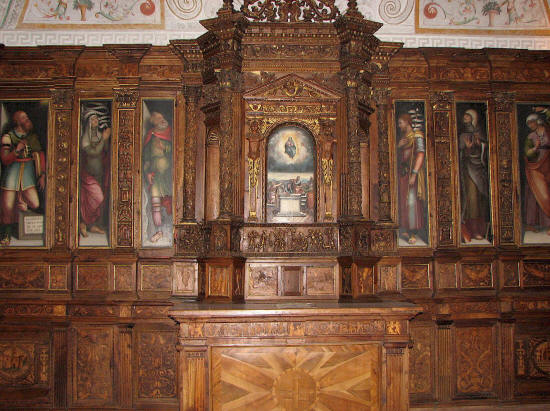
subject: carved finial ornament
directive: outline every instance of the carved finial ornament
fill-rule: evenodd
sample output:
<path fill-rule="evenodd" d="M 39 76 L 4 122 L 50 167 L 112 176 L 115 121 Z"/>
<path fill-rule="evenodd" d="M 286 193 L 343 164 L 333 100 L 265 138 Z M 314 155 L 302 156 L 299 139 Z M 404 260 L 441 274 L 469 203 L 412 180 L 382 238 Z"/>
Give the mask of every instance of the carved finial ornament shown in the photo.
<path fill-rule="evenodd" d="M 241 11 L 245 16 L 254 21 L 275 22 L 296 22 L 300 21 L 311 22 L 318 22 L 333 21 L 341 14 L 335 4 L 335 0 L 244 0 Z"/>

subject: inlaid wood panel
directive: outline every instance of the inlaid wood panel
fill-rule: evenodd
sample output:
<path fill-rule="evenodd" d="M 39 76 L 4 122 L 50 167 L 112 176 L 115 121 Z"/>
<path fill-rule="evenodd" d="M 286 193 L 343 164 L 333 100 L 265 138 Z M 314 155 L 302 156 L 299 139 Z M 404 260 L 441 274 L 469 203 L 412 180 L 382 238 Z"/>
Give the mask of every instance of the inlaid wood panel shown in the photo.
<path fill-rule="evenodd" d="M 380 386 L 380 347 L 376 344 L 355 345 L 332 345 L 289 347 L 212 347 L 212 377 L 211 386 L 213 410 L 240 410 L 244 409 L 301 411 L 306 409 L 327 410 L 378 410 L 380 406 L 379 390 Z"/>

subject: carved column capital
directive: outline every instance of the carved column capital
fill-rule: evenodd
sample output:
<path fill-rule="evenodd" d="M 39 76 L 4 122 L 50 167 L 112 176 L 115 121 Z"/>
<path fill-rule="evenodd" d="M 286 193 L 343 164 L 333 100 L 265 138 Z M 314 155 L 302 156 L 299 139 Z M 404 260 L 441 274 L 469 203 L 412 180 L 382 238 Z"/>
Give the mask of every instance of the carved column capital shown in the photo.
<path fill-rule="evenodd" d="M 185 100 L 188 104 L 198 104 L 202 95 L 202 86 L 198 85 L 184 85 L 183 88 L 183 93 Z"/>
<path fill-rule="evenodd" d="M 436 91 L 430 94 L 430 101 L 432 105 L 433 110 L 437 110 L 439 111 L 443 110 L 447 111 L 452 109 L 452 105 L 454 100 L 454 93 L 446 91 Z"/>
<path fill-rule="evenodd" d="M 496 112 L 504 112 L 511 113 L 513 110 L 515 98 L 515 92 L 493 92 L 492 95 L 494 101 L 495 107 Z"/>
<path fill-rule="evenodd" d="M 56 88 L 50 90 L 52 101 L 53 108 L 56 110 L 68 110 L 72 109 L 74 93 L 74 90 L 65 88 Z"/>
<path fill-rule="evenodd" d="M 118 108 L 129 109 L 136 108 L 137 102 L 139 98 L 139 92 L 137 88 L 114 88 L 115 101 L 118 103 Z"/>

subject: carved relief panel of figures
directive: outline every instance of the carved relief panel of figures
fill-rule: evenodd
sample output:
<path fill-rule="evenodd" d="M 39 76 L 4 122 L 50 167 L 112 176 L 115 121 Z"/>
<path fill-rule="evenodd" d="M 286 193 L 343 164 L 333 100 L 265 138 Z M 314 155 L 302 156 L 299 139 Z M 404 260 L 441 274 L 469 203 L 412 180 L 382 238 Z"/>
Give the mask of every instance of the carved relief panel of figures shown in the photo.
<path fill-rule="evenodd" d="M 315 207 L 316 203 L 315 174 L 316 165 L 315 144 L 313 136 L 303 128 L 289 125 L 276 129 L 268 139 L 267 148 L 267 177 L 266 200 L 266 222 L 271 223 L 312 223 L 315 219 Z"/>
<path fill-rule="evenodd" d="M 48 133 L 48 117 L 49 105 L 46 100 L 37 100 L 33 101 L 0 101 L 0 117 L 1 139 L 0 155 L 1 165 L 0 190 L 0 245 L 17 247 L 40 246 L 45 246 L 46 218 L 46 185 Z"/>
<path fill-rule="evenodd" d="M 546 104 L 517 104 L 517 123 L 518 127 L 520 178 L 522 196 L 523 200 L 521 205 L 522 227 L 522 240 L 524 244 L 550 243 L 550 106 Z"/>
<path fill-rule="evenodd" d="M 110 213 L 111 187 L 111 152 L 112 130 L 112 102 L 107 100 L 81 100 L 80 105 L 79 138 L 79 176 L 78 237 L 80 246 L 108 247 L 110 243 L 110 235 L 111 217 Z"/>
<path fill-rule="evenodd" d="M 461 213 L 460 212 L 461 243 L 471 245 L 487 245 L 492 244 L 493 238 L 491 218 L 490 159 L 490 149 L 487 128 L 487 103 L 462 102 L 456 104 L 456 114 L 457 124 L 459 180 Z"/>
<path fill-rule="evenodd" d="M 400 233 L 399 246 L 429 246 L 428 196 L 427 163 L 426 147 L 425 104 L 420 101 L 396 101 L 395 106 L 395 115 L 398 186 L 398 208 Z"/>
<path fill-rule="evenodd" d="M 142 179 L 141 234 L 143 247 L 168 247 L 172 245 L 173 237 L 173 214 L 172 210 L 173 200 L 173 133 L 174 103 L 173 99 L 144 99 L 142 103 Z"/>

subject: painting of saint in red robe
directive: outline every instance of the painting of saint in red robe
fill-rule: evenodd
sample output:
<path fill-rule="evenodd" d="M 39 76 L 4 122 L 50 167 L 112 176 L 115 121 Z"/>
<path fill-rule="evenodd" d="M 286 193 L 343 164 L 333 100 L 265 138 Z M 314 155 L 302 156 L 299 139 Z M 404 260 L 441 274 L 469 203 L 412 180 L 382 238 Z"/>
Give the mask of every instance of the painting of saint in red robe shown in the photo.
<path fill-rule="evenodd" d="M 170 99 L 143 99 L 142 112 L 143 137 L 142 148 L 142 171 L 143 175 L 142 188 L 142 247 L 171 247 L 173 239 L 173 214 L 172 210 L 173 188 L 173 131 L 174 101 Z"/>
<path fill-rule="evenodd" d="M 110 217 L 109 208 L 110 200 L 110 167 L 112 130 L 111 125 L 111 101 L 103 100 L 86 100 L 81 102 L 80 108 L 79 171 L 79 222 L 78 226 L 79 240 L 79 246 L 88 247 L 109 247 Z"/>
<path fill-rule="evenodd" d="M 426 148 L 424 102 L 418 101 L 396 101 L 395 106 L 396 147 L 397 155 L 399 231 L 399 246 L 429 246 L 428 211 L 428 197 L 426 171 Z"/>
<path fill-rule="evenodd" d="M 518 126 L 520 154 L 520 175 L 523 195 L 522 208 L 522 241 L 527 244 L 550 243 L 550 106 L 546 104 L 517 104 L 518 118 Z"/>

